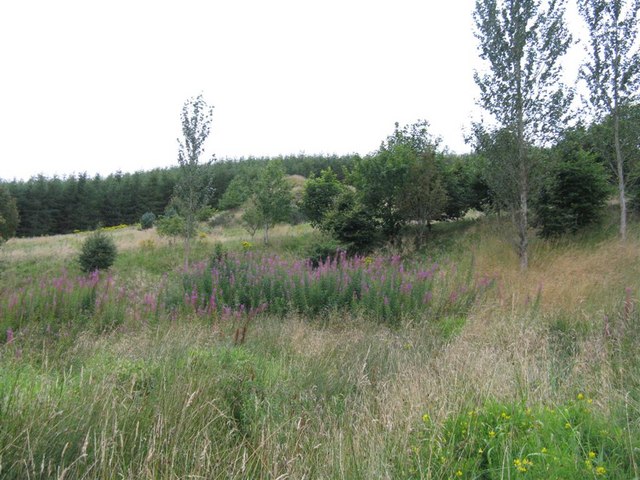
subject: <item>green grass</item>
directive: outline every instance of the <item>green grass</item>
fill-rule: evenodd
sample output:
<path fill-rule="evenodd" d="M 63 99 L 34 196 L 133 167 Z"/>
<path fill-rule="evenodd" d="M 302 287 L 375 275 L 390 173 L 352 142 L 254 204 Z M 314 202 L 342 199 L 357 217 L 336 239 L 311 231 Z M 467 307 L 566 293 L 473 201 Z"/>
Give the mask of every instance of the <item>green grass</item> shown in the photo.
<path fill-rule="evenodd" d="M 73 264 L 75 236 L 9 242 L 3 249 L 5 268 L 0 280 L 3 303 L 21 288 L 33 289 L 30 307 L 17 323 L 4 316 L 0 323 L 0 478 L 265 478 L 394 478 L 631 479 L 640 476 L 640 313 L 637 307 L 640 242 L 634 225 L 627 245 L 620 245 L 614 236 L 594 234 L 551 241 L 535 241 L 531 271 L 521 275 L 497 221 L 481 220 L 435 225 L 432 237 L 419 253 L 408 245 L 384 253 L 401 253 L 406 265 L 473 258 L 470 277 L 497 276 L 497 284 L 462 310 L 434 316 L 409 316 L 392 325 L 378 322 L 364 309 L 328 309 L 312 315 L 292 309 L 256 317 L 248 325 L 243 343 L 236 336 L 243 323 L 231 318 L 197 316 L 182 307 L 151 316 L 144 306 L 144 295 L 165 283 L 182 288 L 182 249 L 148 233 L 129 229 L 112 233 L 121 251 L 111 272 L 115 286 L 126 288 L 128 300 L 88 309 L 92 286 L 80 287 L 54 309 L 36 279 L 58 275 L 65 265 L 73 282 L 79 272 Z M 249 250 L 257 256 L 278 254 L 287 261 L 304 257 L 316 240 L 307 225 L 275 231 L 272 246 L 253 245 Z M 212 233 L 194 245 L 194 262 L 209 262 L 219 242 L 227 252 L 242 255 L 246 233 Z"/>

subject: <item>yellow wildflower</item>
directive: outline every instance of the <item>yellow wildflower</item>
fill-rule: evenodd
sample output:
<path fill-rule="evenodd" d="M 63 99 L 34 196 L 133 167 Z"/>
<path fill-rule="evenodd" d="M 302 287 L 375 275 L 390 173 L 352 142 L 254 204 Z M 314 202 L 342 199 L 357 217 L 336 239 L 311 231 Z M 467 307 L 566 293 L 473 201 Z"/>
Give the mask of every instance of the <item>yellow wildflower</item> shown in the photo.
<path fill-rule="evenodd" d="M 577 396 L 577 400 L 581 400 L 580 401 L 584 399 L 584 394 L 582 393 L 578 393 Z"/>
<path fill-rule="evenodd" d="M 588 454 L 588 456 L 591 460 L 592 459 L 596 457 L 596 453 L 592 451 L 591 450 Z"/>
<path fill-rule="evenodd" d="M 602 475 L 606 474 L 606 468 L 603 466 L 599 466 L 595 468 L 596 475 Z"/>
<path fill-rule="evenodd" d="M 488 432 L 488 434 L 490 438 L 494 438 L 496 434 L 496 432 L 492 430 Z"/>

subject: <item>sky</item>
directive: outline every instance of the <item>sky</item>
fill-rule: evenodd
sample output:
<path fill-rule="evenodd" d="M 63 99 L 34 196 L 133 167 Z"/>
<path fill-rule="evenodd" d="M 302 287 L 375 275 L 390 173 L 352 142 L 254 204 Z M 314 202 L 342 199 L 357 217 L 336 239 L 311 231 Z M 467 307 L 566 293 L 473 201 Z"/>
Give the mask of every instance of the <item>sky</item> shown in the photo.
<path fill-rule="evenodd" d="M 114 0 L 107 2 L 56 0 L 27 0 L 0 2 L 0 179 L 27 179 L 38 174 L 63 176 L 86 171 L 90 176 L 176 166 L 181 108 L 186 99 L 201 94 L 214 109 L 211 133 L 207 143 L 207 157 L 228 158 L 298 154 L 367 154 L 375 151 L 397 123 L 408 124 L 424 118 L 450 151 L 461 153 L 468 151 L 463 134 L 480 115 L 472 72 L 480 67 L 472 18 L 474 0 L 242 0 L 176 1 Z M 573 72 L 579 62 L 574 54 L 568 61 Z"/>

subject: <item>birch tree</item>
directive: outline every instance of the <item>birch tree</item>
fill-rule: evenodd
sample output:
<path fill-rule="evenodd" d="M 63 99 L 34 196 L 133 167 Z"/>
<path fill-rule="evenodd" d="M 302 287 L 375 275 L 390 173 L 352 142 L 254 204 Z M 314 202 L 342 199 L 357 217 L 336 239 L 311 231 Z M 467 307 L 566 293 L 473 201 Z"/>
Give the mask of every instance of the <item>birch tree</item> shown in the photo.
<path fill-rule="evenodd" d="M 185 269 L 188 269 L 191 239 L 195 234 L 197 223 L 197 213 L 206 203 L 209 193 L 205 177 L 202 170 L 201 157 L 204 153 L 204 144 L 209 135 L 212 117 L 213 107 L 209 106 L 201 95 L 186 101 L 183 106 L 181 117 L 183 139 L 178 139 L 179 148 L 178 159 L 180 174 L 174 190 L 174 201 L 180 214 L 184 220 L 183 236 L 185 241 Z"/>
<path fill-rule="evenodd" d="M 581 78 L 586 81 L 590 92 L 590 102 L 600 120 L 607 116 L 611 119 L 615 155 L 611 162 L 617 181 L 620 209 L 620 219 L 619 232 L 622 239 L 626 239 L 627 225 L 627 204 L 626 193 L 628 181 L 621 137 L 622 110 L 638 99 L 638 90 L 640 86 L 640 51 L 638 35 L 640 20 L 640 0 L 578 0 L 579 10 L 589 29 L 588 59 L 581 71 Z"/>
<path fill-rule="evenodd" d="M 494 179 L 490 186 L 510 213 L 517 232 L 517 249 L 522 270 L 528 267 L 528 232 L 530 220 L 530 200 L 536 160 L 532 147 L 546 144 L 558 131 L 569 108 L 570 98 L 561 82 L 560 60 L 571 44 L 571 37 L 566 27 L 564 17 L 566 0 L 476 0 L 474 18 L 481 59 L 485 62 L 489 69 L 475 73 L 474 78 L 481 91 L 479 103 L 492 116 L 495 126 L 476 125 L 484 140 L 494 138 L 502 139 L 498 149 L 502 152 L 495 168 L 501 168 L 510 174 L 487 176 Z"/>

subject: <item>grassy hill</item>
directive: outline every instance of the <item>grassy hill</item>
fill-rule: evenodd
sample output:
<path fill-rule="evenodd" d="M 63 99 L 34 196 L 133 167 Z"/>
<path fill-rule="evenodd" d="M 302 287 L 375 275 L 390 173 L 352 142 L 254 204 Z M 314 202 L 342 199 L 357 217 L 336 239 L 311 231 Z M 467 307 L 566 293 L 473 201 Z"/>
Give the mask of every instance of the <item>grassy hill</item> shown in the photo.
<path fill-rule="evenodd" d="M 640 269 L 640 233 L 635 225 L 626 244 L 617 240 L 614 226 L 605 225 L 573 237 L 533 243 L 531 269 L 522 274 L 502 220 L 483 218 L 437 225 L 425 250 L 416 253 L 409 244 L 367 257 L 322 263 L 317 269 L 303 259 L 319 236 L 306 225 L 276 227 L 271 246 L 252 245 L 241 228 L 211 229 L 198 238 L 191 270 L 184 272 L 181 247 L 133 226 L 112 231 L 120 252 L 111 272 L 82 278 L 74 261 L 85 234 L 11 240 L 1 249 L 0 306 L 0 478 L 443 478 L 638 478 L 640 472 L 640 322 L 637 304 Z"/>

